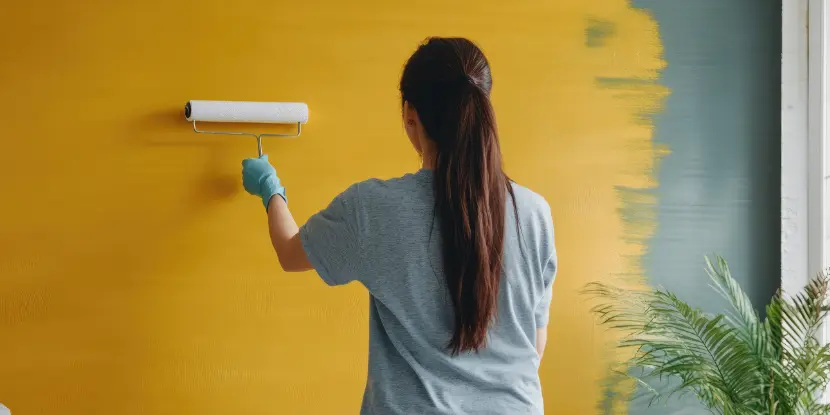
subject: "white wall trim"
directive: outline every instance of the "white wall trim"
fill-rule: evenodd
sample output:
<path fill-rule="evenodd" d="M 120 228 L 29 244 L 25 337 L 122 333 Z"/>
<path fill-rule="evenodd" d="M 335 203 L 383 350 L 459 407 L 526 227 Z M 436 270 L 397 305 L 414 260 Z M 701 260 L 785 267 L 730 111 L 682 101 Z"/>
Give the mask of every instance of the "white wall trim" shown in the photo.
<path fill-rule="evenodd" d="M 827 237 L 825 206 L 829 206 L 825 200 L 827 173 L 826 167 L 828 98 L 830 85 L 826 81 L 829 73 L 828 48 L 830 40 L 826 24 L 830 10 L 825 0 L 784 0 L 782 14 L 782 156 L 781 174 L 782 220 L 781 226 L 782 286 L 785 292 L 793 293 L 799 291 L 811 277 L 827 267 L 825 248 Z"/>
<path fill-rule="evenodd" d="M 830 83 L 828 79 L 830 72 L 830 29 L 827 24 L 830 20 L 830 7 L 825 0 L 783 0 L 782 21 L 782 89 L 781 246 L 782 263 L 781 286 L 786 293 L 793 294 L 801 290 L 808 280 L 827 268 L 830 248 L 828 226 L 828 169 L 828 116 L 830 112 Z M 826 325 L 821 333 L 822 341 L 830 341 L 830 325 Z"/>
<path fill-rule="evenodd" d="M 808 2 L 815 0 L 782 0 L 782 98 L 781 195 L 781 286 L 784 291 L 790 293 L 797 292 L 807 283 L 809 274 L 808 259 L 807 161 L 808 155 L 808 110 L 809 106 L 808 93 Z"/>
<path fill-rule="evenodd" d="M 825 192 L 827 179 L 826 160 L 828 113 L 830 109 L 828 101 L 828 75 L 830 71 L 828 56 L 830 41 L 827 24 L 830 10 L 825 0 L 810 0 L 808 11 L 808 112 L 807 163 L 807 241 L 808 245 L 807 262 L 809 277 L 814 276 L 827 267 L 826 242 L 828 237 L 826 223 L 826 212 L 828 205 Z"/>

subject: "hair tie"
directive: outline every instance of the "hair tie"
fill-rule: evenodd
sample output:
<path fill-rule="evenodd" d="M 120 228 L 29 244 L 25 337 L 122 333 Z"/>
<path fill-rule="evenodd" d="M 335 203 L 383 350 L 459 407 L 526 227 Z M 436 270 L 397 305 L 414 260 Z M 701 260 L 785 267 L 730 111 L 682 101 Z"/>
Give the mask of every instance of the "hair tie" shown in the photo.
<path fill-rule="evenodd" d="M 444 81 L 448 85 L 458 88 L 462 87 L 466 85 L 470 85 L 475 87 L 479 87 L 478 82 L 471 76 L 465 73 L 450 80 Z"/>
<path fill-rule="evenodd" d="M 474 78 L 468 74 L 465 73 L 462 78 L 463 80 L 464 81 L 473 86 L 478 87 L 478 83 L 475 78 Z"/>

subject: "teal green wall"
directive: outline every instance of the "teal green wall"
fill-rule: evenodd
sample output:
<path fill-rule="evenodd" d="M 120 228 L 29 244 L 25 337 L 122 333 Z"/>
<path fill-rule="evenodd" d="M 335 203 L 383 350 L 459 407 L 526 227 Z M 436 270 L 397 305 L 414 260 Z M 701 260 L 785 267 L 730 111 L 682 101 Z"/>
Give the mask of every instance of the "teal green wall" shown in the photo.
<path fill-rule="evenodd" d="M 677 292 L 685 299 L 709 311 L 721 311 L 725 304 L 710 289 L 703 268 L 703 255 L 718 253 L 726 257 L 736 278 L 746 290 L 756 307 L 762 307 L 779 286 L 780 268 L 780 96 L 781 0 L 635 0 L 633 5 L 649 10 L 658 22 L 667 63 L 661 82 L 671 90 L 663 111 L 655 119 L 656 141 L 668 145 L 672 153 L 663 159 L 658 174 L 658 229 L 650 242 L 645 264 L 650 281 Z M 633 403 L 630 414 L 702 414 L 707 412 L 688 401 L 648 409 Z"/>

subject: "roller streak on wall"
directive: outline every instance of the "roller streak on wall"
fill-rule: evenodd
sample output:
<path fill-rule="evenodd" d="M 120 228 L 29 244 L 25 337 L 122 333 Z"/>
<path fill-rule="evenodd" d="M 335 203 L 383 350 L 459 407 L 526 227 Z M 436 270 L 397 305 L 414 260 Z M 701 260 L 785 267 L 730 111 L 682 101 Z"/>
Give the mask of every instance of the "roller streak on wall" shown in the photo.
<path fill-rule="evenodd" d="M 634 6 L 643 8 L 658 21 L 667 66 L 661 75 L 661 83 L 672 90 L 663 110 L 654 117 L 656 144 L 668 146 L 672 151 L 662 160 L 657 173 L 659 187 L 651 193 L 658 202 L 656 232 L 648 245 L 645 266 L 649 282 L 677 292 L 682 298 L 711 312 L 723 311 L 726 305 L 708 286 L 709 282 L 703 270 L 703 256 L 718 252 L 728 260 L 734 275 L 760 311 L 778 287 L 780 276 L 780 107 L 781 0 L 686 1 L 678 0 L 634 0 Z M 644 404 L 632 404 L 630 414 L 680 415 L 709 413 L 690 400 L 647 408 Z"/>

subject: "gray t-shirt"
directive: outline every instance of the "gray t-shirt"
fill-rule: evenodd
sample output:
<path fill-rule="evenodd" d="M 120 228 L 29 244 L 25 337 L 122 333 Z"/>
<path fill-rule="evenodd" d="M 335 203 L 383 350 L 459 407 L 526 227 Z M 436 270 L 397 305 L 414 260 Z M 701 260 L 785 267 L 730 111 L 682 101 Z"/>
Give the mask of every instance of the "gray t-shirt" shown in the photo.
<path fill-rule="evenodd" d="M 470 352 L 451 357 L 447 347 L 453 331 L 453 309 L 443 276 L 438 221 L 434 219 L 434 201 L 431 170 L 422 171 L 391 180 L 370 180 L 353 185 L 340 195 L 324 210 L 311 217 L 299 232 L 308 260 L 328 285 L 340 285 L 359 280 L 370 294 L 369 369 L 361 414 L 543 414 L 543 403 L 538 369 L 540 358 L 535 349 L 536 329 L 546 327 L 553 283 L 557 265 L 550 208 L 542 197 L 523 187 L 514 184 L 520 231 L 517 230 L 512 202 L 508 200 L 504 261 L 496 321 L 488 332 L 487 346 L 478 353 Z"/>

